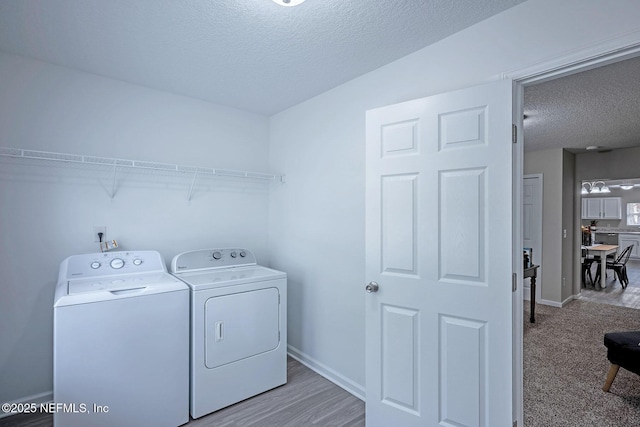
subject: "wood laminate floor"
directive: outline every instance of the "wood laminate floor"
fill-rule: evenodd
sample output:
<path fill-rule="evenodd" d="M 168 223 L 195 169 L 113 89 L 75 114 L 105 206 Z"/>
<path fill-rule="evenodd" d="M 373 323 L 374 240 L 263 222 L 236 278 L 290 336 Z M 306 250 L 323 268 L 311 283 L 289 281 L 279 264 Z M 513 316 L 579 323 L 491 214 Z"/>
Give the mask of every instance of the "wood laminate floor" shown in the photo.
<path fill-rule="evenodd" d="M 629 284 L 626 289 L 623 289 L 618 280 L 614 280 L 616 276 L 612 270 L 608 270 L 606 282 L 607 285 L 605 289 L 600 289 L 599 286 L 595 287 L 589 283 L 582 290 L 580 299 L 595 302 L 640 309 L 640 260 L 629 260 L 627 264 L 627 274 L 629 278 Z M 595 279 L 596 266 L 592 266 L 592 274 Z"/>
<path fill-rule="evenodd" d="M 288 358 L 288 380 L 287 384 L 190 422 L 184 425 L 190 427 L 303 427 L 307 426 L 330 427 L 348 427 L 365 426 L 364 402 L 314 372 L 292 358 Z M 12 416 L 0 419 L 0 427 L 51 427 L 53 423 L 52 414 L 25 414 Z"/>

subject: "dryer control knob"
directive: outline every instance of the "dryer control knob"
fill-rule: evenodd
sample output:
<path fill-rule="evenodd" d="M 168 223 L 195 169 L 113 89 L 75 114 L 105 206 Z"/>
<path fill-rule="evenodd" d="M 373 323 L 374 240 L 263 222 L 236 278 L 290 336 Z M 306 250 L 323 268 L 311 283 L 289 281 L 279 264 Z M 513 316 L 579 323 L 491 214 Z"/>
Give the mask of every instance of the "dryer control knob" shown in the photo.
<path fill-rule="evenodd" d="M 246 252 L 245 251 L 241 251 L 240 254 L 241 257 L 245 257 L 246 256 Z"/>
<path fill-rule="evenodd" d="M 230 253 L 230 255 L 232 258 L 236 258 L 237 257 L 237 253 L 234 251 Z"/>
<path fill-rule="evenodd" d="M 212 255 L 215 260 L 217 260 L 221 259 L 221 253 L 218 251 L 214 251 Z"/>
<path fill-rule="evenodd" d="M 110 265 L 113 269 L 119 269 L 123 267 L 125 263 L 124 262 L 122 259 L 118 258 L 115 258 L 111 260 Z"/>

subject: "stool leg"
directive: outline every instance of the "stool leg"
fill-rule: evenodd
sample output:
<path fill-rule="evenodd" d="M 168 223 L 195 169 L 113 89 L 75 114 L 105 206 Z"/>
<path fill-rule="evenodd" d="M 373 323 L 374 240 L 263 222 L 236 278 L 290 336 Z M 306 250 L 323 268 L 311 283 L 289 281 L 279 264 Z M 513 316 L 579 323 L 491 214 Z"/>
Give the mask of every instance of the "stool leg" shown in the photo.
<path fill-rule="evenodd" d="M 612 364 L 608 373 L 606 381 L 604 387 L 603 386 L 603 391 L 608 392 L 617 374 L 620 367 L 619 365 L 613 364 Z"/>

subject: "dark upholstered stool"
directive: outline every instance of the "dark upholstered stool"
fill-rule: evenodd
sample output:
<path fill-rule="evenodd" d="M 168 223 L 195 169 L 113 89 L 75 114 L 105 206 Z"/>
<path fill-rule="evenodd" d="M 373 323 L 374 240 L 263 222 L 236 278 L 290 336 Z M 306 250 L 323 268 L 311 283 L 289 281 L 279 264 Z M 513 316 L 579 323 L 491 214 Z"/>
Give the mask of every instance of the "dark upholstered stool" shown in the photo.
<path fill-rule="evenodd" d="M 603 390 L 608 392 L 615 378 L 620 367 L 637 374 L 640 375 L 640 331 L 631 331 L 627 332 L 618 332 L 606 333 L 604 336 L 604 344 L 607 348 L 607 358 L 612 363 Z"/>

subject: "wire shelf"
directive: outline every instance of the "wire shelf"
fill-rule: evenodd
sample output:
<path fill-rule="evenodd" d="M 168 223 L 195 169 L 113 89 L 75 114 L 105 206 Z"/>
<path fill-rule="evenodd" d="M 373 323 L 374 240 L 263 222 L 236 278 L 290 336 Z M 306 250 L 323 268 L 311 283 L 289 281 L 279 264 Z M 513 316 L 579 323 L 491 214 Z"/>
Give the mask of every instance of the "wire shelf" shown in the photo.
<path fill-rule="evenodd" d="M 116 173 L 119 168 L 125 168 L 147 170 L 151 170 L 192 174 L 193 178 L 188 198 L 190 200 L 197 177 L 202 176 L 220 176 L 232 178 L 277 181 L 284 182 L 284 175 L 248 171 L 190 166 L 147 161 L 133 160 L 82 155 L 12 148 L 0 147 L 0 156 L 24 159 L 30 159 L 68 163 L 108 166 L 113 168 L 113 189 L 111 197 L 115 196 L 116 178 Z"/>

